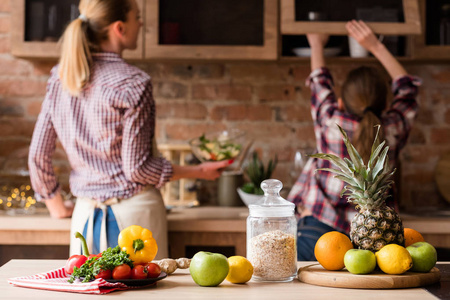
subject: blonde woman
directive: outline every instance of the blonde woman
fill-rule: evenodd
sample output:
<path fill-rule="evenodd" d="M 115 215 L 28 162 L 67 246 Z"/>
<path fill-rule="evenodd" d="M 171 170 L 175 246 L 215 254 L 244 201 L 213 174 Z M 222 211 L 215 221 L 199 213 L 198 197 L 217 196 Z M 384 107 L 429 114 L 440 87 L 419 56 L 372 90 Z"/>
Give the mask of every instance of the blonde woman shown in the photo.
<path fill-rule="evenodd" d="M 164 204 L 158 189 L 168 181 L 184 178 L 216 179 L 230 162 L 203 163 L 197 166 L 177 166 L 158 156 L 154 146 L 155 126 L 155 106 L 150 78 L 146 73 L 122 60 L 122 50 L 136 48 L 138 34 L 141 27 L 140 13 L 135 0 L 81 0 L 79 6 L 80 16 L 69 24 L 62 38 L 62 51 L 59 64 L 53 68 L 47 86 L 47 91 L 33 135 L 29 155 L 30 178 L 38 200 L 44 201 L 50 212 L 51 217 L 58 218 L 72 217 L 71 238 L 71 253 L 79 253 L 81 248 L 79 241 L 73 237 L 75 231 L 83 232 L 93 253 L 97 253 L 116 245 L 119 231 L 130 225 L 140 225 L 152 231 L 159 247 L 157 258 L 168 257 L 166 212 Z M 62 199 L 59 185 L 51 163 L 57 137 L 66 151 L 72 170 L 70 176 L 70 189 L 77 198 L 75 208 L 67 207 Z"/>

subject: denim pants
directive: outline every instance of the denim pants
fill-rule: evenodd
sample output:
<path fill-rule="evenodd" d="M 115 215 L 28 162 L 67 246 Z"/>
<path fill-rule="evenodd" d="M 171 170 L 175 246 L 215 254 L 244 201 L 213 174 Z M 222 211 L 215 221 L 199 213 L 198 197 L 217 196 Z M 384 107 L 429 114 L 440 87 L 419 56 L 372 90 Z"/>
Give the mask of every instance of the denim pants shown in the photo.
<path fill-rule="evenodd" d="M 112 210 L 110 206 L 107 207 L 106 225 L 106 229 L 108 244 L 107 246 L 113 248 L 118 245 L 118 236 L 120 232 L 116 219 Z M 100 251 L 100 239 L 101 225 L 103 216 L 103 212 L 101 208 L 96 208 L 94 212 L 94 222 L 93 245 L 93 249 L 89 249 L 90 253 L 94 254 L 98 254 Z M 88 220 L 85 225 L 83 232 L 83 236 L 87 237 Z"/>
<path fill-rule="evenodd" d="M 300 261 L 312 261 L 316 260 L 315 258 L 314 251 L 315 245 L 318 239 L 324 234 L 331 231 L 335 231 L 337 230 L 321 222 L 312 216 L 307 216 L 302 218 L 298 221 L 297 234 L 297 259 Z"/>

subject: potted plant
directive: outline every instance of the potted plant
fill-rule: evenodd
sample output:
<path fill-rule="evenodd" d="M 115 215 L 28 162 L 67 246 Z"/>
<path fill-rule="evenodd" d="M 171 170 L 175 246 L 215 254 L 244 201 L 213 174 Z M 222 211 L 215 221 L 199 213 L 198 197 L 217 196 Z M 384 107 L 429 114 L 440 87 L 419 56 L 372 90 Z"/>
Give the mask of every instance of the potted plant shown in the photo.
<path fill-rule="evenodd" d="M 251 159 L 248 163 L 246 167 L 244 168 L 244 172 L 250 180 L 250 182 L 244 184 L 242 187 L 238 188 L 238 192 L 243 202 L 247 205 L 254 203 L 260 199 L 264 193 L 261 188 L 261 182 L 267 179 L 270 179 L 273 172 L 276 167 L 277 163 L 277 156 L 275 155 L 274 159 L 270 159 L 266 168 L 264 164 L 258 156 L 257 152 L 254 152 Z"/>

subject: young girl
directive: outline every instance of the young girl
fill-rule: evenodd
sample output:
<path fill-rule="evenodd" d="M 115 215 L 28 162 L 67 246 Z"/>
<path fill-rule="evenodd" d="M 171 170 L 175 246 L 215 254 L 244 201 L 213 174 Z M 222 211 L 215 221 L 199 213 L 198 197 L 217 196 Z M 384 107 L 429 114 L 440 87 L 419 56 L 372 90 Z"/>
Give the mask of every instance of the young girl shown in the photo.
<path fill-rule="evenodd" d="M 397 160 L 399 151 L 405 144 L 418 108 L 416 98 L 418 91 L 419 79 L 407 75 L 406 71 L 377 38 L 363 21 L 352 21 L 345 24 L 349 34 L 376 57 L 392 78 L 392 91 L 395 97 L 387 111 L 388 90 L 386 81 L 377 69 L 370 67 L 362 67 L 352 70 L 348 75 L 342 87 L 341 97 L 337 98 L 333 90 L 333 80 L 329 71 L 326 67 L 323 52 L 328 36 L 317 34 L 308 34 L 307 36 L 311 49 L 311 73 L 308 80 L 312 92 L 311 111 L 315 127 L 315 134 L 317 141 L 317 151 L 321 153 L 330 153 L 342 157 L 349 157 L 336 123 L 345 130 L 365 162 L 367 163 L 376 131 L 374 125 L 381 124 L 383 132 L 381 138 L 387 141 L 391 161 Z M 350 225 L 348 214 L 354 215 L 355 211 L 352 205 L 347 203 L 347 199 L 339 195 L 345 184 L 329 172 L 315 170 L 321 168 L 332 168 L 329 161 L 310 158 L 295 185 L 287 198 L 296 204 L 299 218 L 297 243 L 298 259 L 304 261 L 315 260 L 314 253 L 315 243 L 322 234 L 335 230 L 348 234 Z"/>
<path fill-rule="evenodd" d="M 131 225 L 139 225 L 152 231 L 159 248 L 157 258 L 168 257 L 166 210 L 158 188 L 170 180 L 185 178 L 216 179 L 230 162 L 205 163 L 197 166 L 177 166 L 158 156 L 154 143 L 155 129 L 155 104 L 152 94 L 152 84 L 148 75 L 134 66 L 127 64 L 121 57 L 124 49 L 136 49 L 138 33 L 142 24 L 138 7 L 135 0 L 81 0 L 79 6 L 80 16 L 69 24 L 62 38 L 62 51 L 59 65 L 55 66 L 48 81 L 46 96 L 33 133 L 29 156 L 30 177 L 37 199 L 45 202 L 53 218 L 72 217 L 71 236 L 71 253 L 81 253 L 80 241 L 73 236 L 76 231 L 84 233 L 91 252 L 96 253 L 117 245 L 118 234 L 124 228 Z M 77 197 L 75 209 L 64 204 L 52 164 L 52 159 L 57 137 L 64 148 L 71 166 L 70 185 L 72 193 Z"/>

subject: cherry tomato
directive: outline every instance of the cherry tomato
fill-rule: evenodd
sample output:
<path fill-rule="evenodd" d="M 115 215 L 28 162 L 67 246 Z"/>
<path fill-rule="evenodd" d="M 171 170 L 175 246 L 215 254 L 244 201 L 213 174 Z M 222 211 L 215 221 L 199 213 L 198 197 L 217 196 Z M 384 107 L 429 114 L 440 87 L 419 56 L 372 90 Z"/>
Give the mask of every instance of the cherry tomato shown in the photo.
<path fill-rule="evenodd" d="M 111 279 L 112 277 L 112 271 L 110 270 L 102 270 L 96 275 L 95 276 L 96 279 L 100 278 L 107 279 Z"/>
<path fill-rule="evenodd" d="M 131 278 L 134 279 L 143 279 L 147 278 L 147 272 L 144 266 L 142 265 L 135 265 L 131 271 Z"/>
<path fill-rule="evenodd" d="M 148 263 L 145 267 L 145 268 L 147 272 L 147 277 L 150 278 L 156 278 L 161 274 L 161 270 L 160 266 L 155 263 Z"/>
<path fill-rule="evenodd" d="M 65 266 L 65 270 L 68 275 L 69 273 L 69 275 L 73 273 L 73 269 L 76 265 L 77 268 L 79 268 L 86 262 L 88 258 L 86 256 L 82 255 L 72 255 L 67 261 Z"/>
<path fill-rule="evenodd" d="M 130 266 L 126 264 L 122 264 L 122 265 L 117 266 L 113 269 L 112 274 L 112 278 L 115 279 L 127 279 L 131 278 L 131 270 Z"/>

